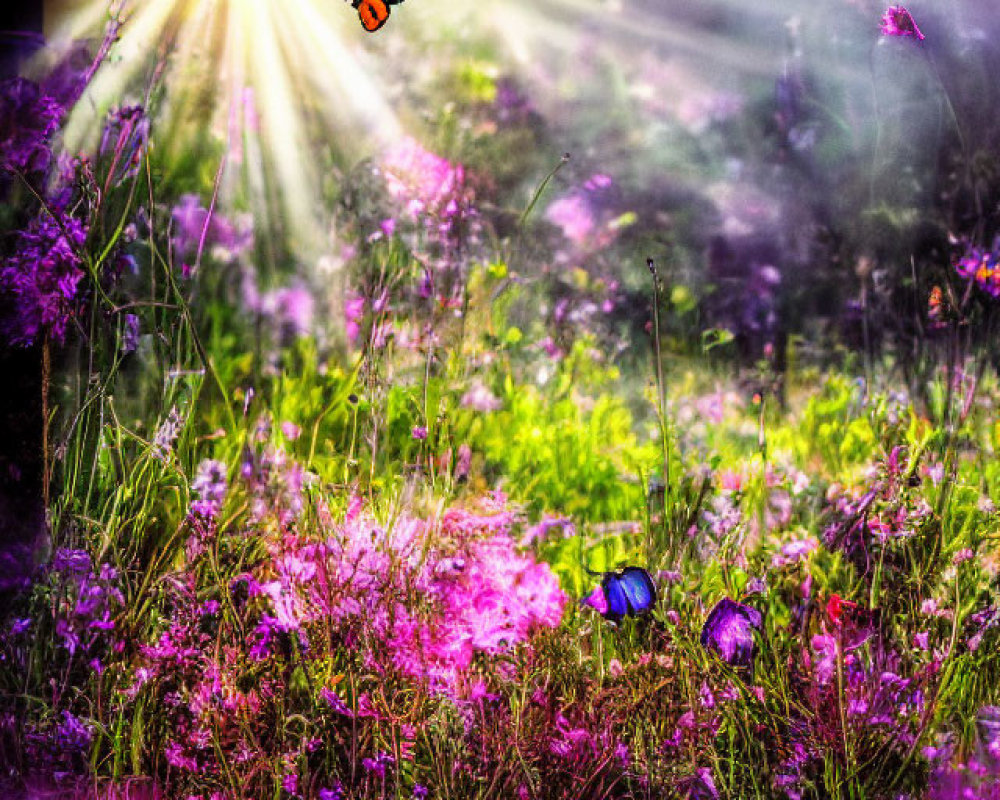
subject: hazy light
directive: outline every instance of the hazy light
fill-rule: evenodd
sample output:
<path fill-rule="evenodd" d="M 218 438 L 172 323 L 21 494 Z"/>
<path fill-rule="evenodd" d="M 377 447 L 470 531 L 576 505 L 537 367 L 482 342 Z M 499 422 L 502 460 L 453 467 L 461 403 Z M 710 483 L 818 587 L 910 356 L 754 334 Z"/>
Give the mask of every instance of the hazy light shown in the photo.
<path fill-rule="evenodd" d="M 66 129 L 66 143 L 70 150 L 91 148 L 97 141 L 101 119 L 113 105 L 141 101 L 160 61 L 167 90 L 159 108 L 156 145 L 175 158 L 194 146 L 204 147 L 204 137 L 223 157 L 222 204 L 243 204 L 266 218 L 271 230 L 280 232 L 304 255 L 314 256 L 324 248 L 326 233 L 321 200 L 323 147 L 348 160 L 370 154 L 378 145 L 369 132 L 385 137 L 397 135 L 401 128 L 359 43 L 364 35 L 349 4 L 322 0 L 134 0 L 124 3 L 121 38 L 72 113 Z M 47 18 L 55 21 L 48 35 L 53 42 L 95 37 L 108 17 L 106 0 L 49 8 Z M 320 117 L 332 136 L 319 136 L 310 122 Z"/>
<path fill-rule="evenodd" d="M 397 113 L 415 121 L 434 109 L 407 108 L 411 87 L 431 84 L 449 61 L 487 43 L 502 70 L 517 72 L 537 107 L 564 127 L 572 127 L 573 101 L 602 106 L 602 98 L 632 98 L 641 108 L 649 132 L 684 121 L 708 94 L 738 91 L 750 80 L 762 87 L 779 75 L 795 49 L 789 31 L 806 26 L 821 45 L 828 26 L 809 15 L 810 4 L 800 0 L 578 0 L 410 0 L 394 8 L 389 24 L 375 36 L 364 32 L 346 0 L 121 0 L 125 8 L 121 39 L 71 117 L 67 133 L 68 147 L 83 148 L 95 144 L 101 119 L 113 103 L 141 102 L 159 62 L 166 88 L 159 105 L 156 144 L 172 162 L 193 148 L 210 184 L 222 156 L 221 205 L 245 207 L 310 259 L 328 249 L 329 222 L 323 219 L 322 188 L 330 165 L 347 166 L 378 151 L 404 131 Z M 107 15 L 108 0 L 51 0 L 46 16 L 51 41 L 97 36 Z M 827 65 L 849 74 L 869 93 L 865 64 Z M 630 148 L 647 140 L 660 147 L 656 137 L 634 130 Z"/>

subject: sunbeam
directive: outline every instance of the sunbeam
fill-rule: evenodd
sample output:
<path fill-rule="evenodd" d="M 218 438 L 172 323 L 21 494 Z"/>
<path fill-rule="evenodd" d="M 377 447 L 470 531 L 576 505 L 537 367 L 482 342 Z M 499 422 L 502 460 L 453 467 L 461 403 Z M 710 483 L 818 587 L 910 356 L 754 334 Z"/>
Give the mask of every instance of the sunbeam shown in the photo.
<path fill-rule="evenodd" d="M 70 148 L 94 146 L 95 118 L 126 96 L 140 98 L 158 65 L 163 66 L 166 90 L 159 123 L 170 135 L 158 145 L 176 158 L 195 148 L 216 150 L 222 159 L 221 202 L 248 208 L 310 258 L 323 251 L 328 235 L 320 216 L 323 164 L 348 165 L 377 151 L 402 133 L 400 88 L 433 75 L 435 52 L 442 47 L 472 47 L 477 40 L 492 39 L 497 58 L 535 91 L 540 107 L 554 109 L 567 98 L 567 79 L 576 80 L 597 64 L 609 64 L 636 84 L 628 91 L 651 107 L 683 119 L 694 94 L 755 78 L 773 79 L 788 56 L 781 20 L 793 12 L 794 3 L 750 9 L 730 0 L 692 10 L 680 3 L 493 0 L 458 9 L 444 0 L 419 0 L 399 6 L 386 27 L 376 35 L 366 35 L 348 4 L 326 0 L 126 0 L 122 8 L 121 38 L 72 115 L 65 137 Z M 97 35 L 108 13 L 107 0 L 52 1 L 46 13 L 51 40 L 64 41 Z M 721 31 L 719 21 L 735 18 L 769 31 L 769 41 L 742 39 Z M 589 90 L 596 96 L 609 91 L 596 75 Z"/>

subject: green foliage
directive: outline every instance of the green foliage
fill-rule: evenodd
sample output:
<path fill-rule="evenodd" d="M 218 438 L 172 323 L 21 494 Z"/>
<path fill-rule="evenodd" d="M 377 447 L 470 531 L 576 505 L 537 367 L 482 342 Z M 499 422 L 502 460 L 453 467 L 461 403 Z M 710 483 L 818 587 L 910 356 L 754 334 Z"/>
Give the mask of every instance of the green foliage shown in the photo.
<path fill-rule="evenodd" d="M 656 456 L 655 444 L 641 444 L 634 431 L 632 416 L 621 397 L 605 390 L 595 396 L 587 394 L 588 372 L 594 369 L 581 342 L 559 367 L 544 389 L 516 383 L 508 376 L 503 385 L 503 408 L 483 415 L 463 410 L 456 421 L 456 432 L 484 455 L 490 472 L 504 479 L 513 497 L 526 504 L 533 515 L 545 511 L 597 521 L 631 519 L 642 513 L 646 494 L 640 476 L 647 473 Z"/>

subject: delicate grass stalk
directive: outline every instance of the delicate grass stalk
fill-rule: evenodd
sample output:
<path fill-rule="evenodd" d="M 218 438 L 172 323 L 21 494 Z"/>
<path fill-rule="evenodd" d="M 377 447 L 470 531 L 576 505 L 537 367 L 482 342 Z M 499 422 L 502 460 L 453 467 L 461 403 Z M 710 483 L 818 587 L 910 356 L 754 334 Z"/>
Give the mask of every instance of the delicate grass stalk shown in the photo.
<path fill-rule="evenodd" d="M 665 525 L 672 526 L 673 518 L 672 487 L 671 483 L 670 464 L 671 455 L 670 448 L 668 420 L 666 404 L 666 390 L 663 372 L 659 312 L 661 297 L 660 279 L 653 258 L 647 258 L 647 266 L 652 276 L 653 282 L 654 302 L 653 306 L 654 316 L 653 338 L 657 385 L 657 409 L 663 459 L 664 481 L 664 507 Z"/>
<path fill-rule="evenodd" d="M 524 210 L 521 215 L 518 222 L 518 227 L 523 229 L 523 227 L 547 186 L 554 177 L 570 159 L 570 153 L 564 153 L 559 162 L 547 174 L 543 179 L 534 193 L 528 205 Z"/>
<path fill-rule="evenodd" d="M 49 430 L 50 424 L 49 395 L 51 379 L 51 364 L 50 341 L 48 333 L 43 337 L 42 350 L 41 381 L 42 433 L 43 474 L 42 481 L 43 504 L 47 515 L 50 503 L 50 491 L 51 457 L 49 445 Z"/>
<path fill-rule="evenodd" d="M 843 643 L 843 636 L 839 635 L 837 641 L 836 666 L 838 693 L 837 698 L 845 760 L 845 768 L 847 772 L 847 776 L 837 783 L 849 782 L 848 787 L 851 797 L 854 797 L 854 790 L 855 782 L 851 779 L 853 759 L 848 732 L 846 708 L 844 702 Z"/>

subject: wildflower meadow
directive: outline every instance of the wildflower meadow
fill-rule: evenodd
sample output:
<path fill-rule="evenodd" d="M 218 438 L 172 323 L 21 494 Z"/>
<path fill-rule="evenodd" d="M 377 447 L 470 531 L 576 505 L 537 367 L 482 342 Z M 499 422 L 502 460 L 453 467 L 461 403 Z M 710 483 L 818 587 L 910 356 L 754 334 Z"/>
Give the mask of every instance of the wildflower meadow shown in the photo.
<path fill-rule="evenodd" d="M 114 800 L 661 800 L 1000 800 L 1000 98 L 1000 6 L 992 0 L 738 2 L 734 0 L 405 0 L 55 0 L 3 11 L 0 48 L 0 797 Z"/>

